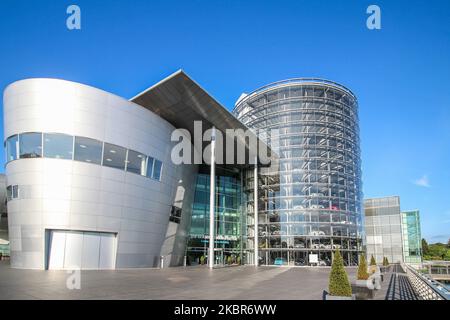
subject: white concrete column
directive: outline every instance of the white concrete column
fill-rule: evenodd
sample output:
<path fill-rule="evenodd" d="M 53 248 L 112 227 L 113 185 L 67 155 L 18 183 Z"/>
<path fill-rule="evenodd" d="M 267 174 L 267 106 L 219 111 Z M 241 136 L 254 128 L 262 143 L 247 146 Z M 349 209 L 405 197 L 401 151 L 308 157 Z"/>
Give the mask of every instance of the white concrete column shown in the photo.
<path fill-rule="evenodd" d="M 210 170 L 210 213 L 209 236 L 209 244 L 208 265 L 211 270 L 214 266 L 215 257 L 214 245 L 215 240 L 214 236 L 215 230 L 215 187 L 215 147 L 216 140 L 215 129 L 213 126 L 212 130 L 211 141 L 211 147 Z"/>
<path fill-rule="evenodd" d="M 255 157 L 254 176 L 254 234 L 254 265 L 257 267 L 259 264 L 259 243 L 258 224 L 259 226 L 258 217 L 258 172 L 257 157 Z"/>

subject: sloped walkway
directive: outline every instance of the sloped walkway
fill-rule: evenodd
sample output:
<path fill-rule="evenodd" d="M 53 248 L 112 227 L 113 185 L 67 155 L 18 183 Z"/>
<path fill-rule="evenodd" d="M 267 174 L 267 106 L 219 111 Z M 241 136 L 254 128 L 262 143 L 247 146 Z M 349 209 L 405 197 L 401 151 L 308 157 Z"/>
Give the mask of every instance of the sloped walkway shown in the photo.
<path fill-rule="evenodd" d="M 406 274 L 403 269 L 399 265 L 394 265 L 391 272 L 385 274 L 385 279 L 382 286 L 381 290 L 376 293 L 375 300 L 419 300 L 418 296 L 415 292 Z"/>

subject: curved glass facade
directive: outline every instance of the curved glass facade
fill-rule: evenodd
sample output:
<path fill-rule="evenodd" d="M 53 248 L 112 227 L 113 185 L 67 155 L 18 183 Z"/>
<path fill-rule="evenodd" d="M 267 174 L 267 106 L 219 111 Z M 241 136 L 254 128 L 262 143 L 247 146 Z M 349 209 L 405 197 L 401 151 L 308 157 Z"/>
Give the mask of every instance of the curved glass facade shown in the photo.
<path fill-rule="evenodd" d="M 30 133 L 22 133 L 9 137 L 5 142 L 7 163 L 14 160 L 29 158 L 53 158 L 80 161 L 109 167 L 124 170 L 160 181 L 163 165 L 161 161 L 154 158 L 126 148 L 89 138 L 57 133 L 50 133 L 32 132 Z"/>
<path fill-rule="evenodd" d="M 293 79 L 272 84 L 257 90 L 238 101 L 233 112 L 236 117 L 250 128 L 255 129 L 261 138 L 263 131 L 269 145 L 280 155 L 279 167 L 274 171 L 270 168 L 261 168 L 258 179 L 259 189 L 258 224 L 260 265 L 330 265 L 334 249 L 340 249 L 346 265 L 357 265 L 358 255 L 362 249 L 361 176 L 360 149 L 357 99 L 350 90 L 334 82 L 315 79 Z M 253 204 L 251 200 L 247 203 L 248 219 L 248 227 L 255 229 L 252 225 Z M 249 242 L 253 241 L 251 236 L 254 232 L 248 229 Z M 252 179 L 245 179 L 244 184 L 249 184 Z M 251 194 L 252 185 L 248 185 L 247 189 Z M 250 193 L 249 199 L 254 199 Z"/>

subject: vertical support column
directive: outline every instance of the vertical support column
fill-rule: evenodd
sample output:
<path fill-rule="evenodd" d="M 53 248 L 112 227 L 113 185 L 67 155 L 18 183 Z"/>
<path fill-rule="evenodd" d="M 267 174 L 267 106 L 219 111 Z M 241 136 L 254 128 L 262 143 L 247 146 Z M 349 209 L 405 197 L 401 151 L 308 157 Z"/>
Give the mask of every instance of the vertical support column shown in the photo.
<path fill-rule="evenodd" d="M 258 166 L 257 162 L 258 160 L 256 156 L 255 158 L 254 171 L 254 264 L 256 268 L 259 264 L 259 239 L 258 228 L 259 224 L 258 219 Z"/>
<path fill-rule="evenodd" d="M 211 147 L 210 170 L 210 212 L 209 235 L 209 244 L 208 265 L 211 270 L 214 266 L 215 257 L 214 256 L 215 251 L 214 250 L 214 243 L 215 237 L 214 239 L 215 227 L 215 146 L 216 139 L 215 130 L 216 130 L 213 126 L 212 130 L 211 141 Z"/>

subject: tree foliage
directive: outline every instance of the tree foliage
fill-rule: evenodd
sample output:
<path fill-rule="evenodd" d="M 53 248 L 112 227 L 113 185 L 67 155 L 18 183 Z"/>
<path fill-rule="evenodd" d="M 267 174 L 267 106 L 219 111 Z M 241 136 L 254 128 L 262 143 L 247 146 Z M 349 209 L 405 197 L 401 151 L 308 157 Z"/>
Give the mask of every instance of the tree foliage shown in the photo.
<path fill-rule="evenodd" d="M 372 266 L 376 266 L 376 262 L 374 257 L 372 254 L 370 264 Z"/>
<path fill-rule="evenodd" d="M 422 251 L 424 256 L 429 254 L 429 249 L 428 244 L 426 240 L 422 238 Z"/>
<path fill-rule="evenodd" d="M 333 296 L 346 296 L 350 297 L 352 294 L 351 286 L 345 269 L 342 257 L 339 251 L 340 250 L 336 250 L 332 264 L 331 270 L 329 278 L 329 294 Z"/>

